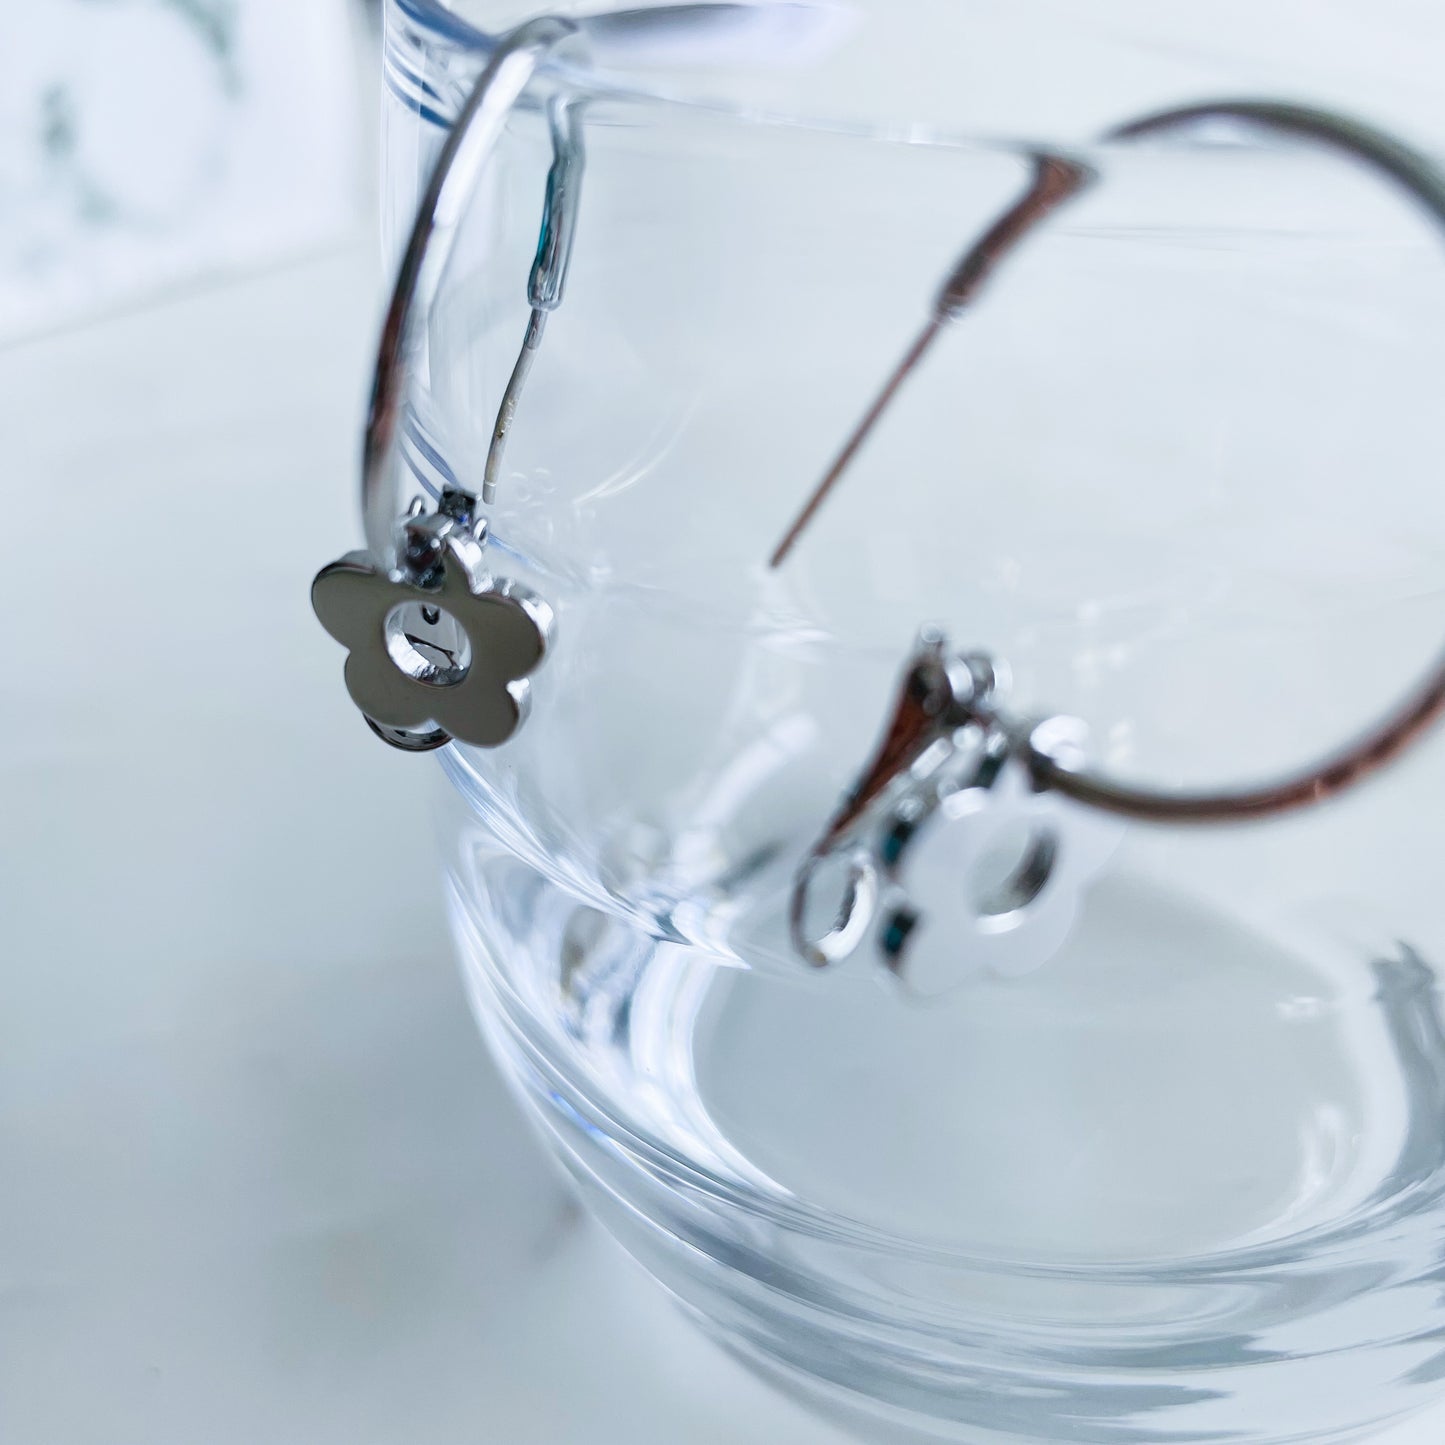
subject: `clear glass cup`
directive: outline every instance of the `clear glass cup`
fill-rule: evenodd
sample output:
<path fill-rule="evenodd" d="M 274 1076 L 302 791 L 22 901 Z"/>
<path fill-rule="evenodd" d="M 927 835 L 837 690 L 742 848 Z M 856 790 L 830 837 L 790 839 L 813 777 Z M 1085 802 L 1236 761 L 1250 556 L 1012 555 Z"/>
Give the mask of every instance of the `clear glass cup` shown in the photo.
<path fill-rule="evenodd" d="M 1286 820 L 1218 828 L 1123 827 L 1063 946 L 1022 978 L 974 977 L 927 1005 L 903 995 L 864 954 L 823 972 L 800 961 L 785 928 L 789 887 L 802 858 L 872 749 L 921 623 L 1007 660 L 1019 703 L 1087 719 L 1098 755 L 1123 775 L 1183 787 L 1264 776 L 1327 750 L 1376 717 L 1439 650 L 1445 495 L 1436 480 L 1435 384 L 1445 346 L 1445 262 L 1427 223 L 1377 178 L 1316 149 L 1232 136 L 1143 149 L 1093 145 L 1103 128 L 1149 109 L 1223 95 L 1289 96 L 1364 116 L 1429 150 L 1445 132 L 1429 17 L 1405 4 L 1312 13 L 1308 54 L 1291 18 L 1255 5 L 1013 4 L 695 6 L 589 19 L 589 58 L 557 60 L 516 110 L 476 193 L 426 332 L 402 450 L 417 484 L 478 483 L 496 408 L 521 340 L 550 146 L 543 96 L 585 98 L 586 167 L 571 273 L 518 411 L 488 543 L 498 566 L 548 599 L 558 630 L 523 729 L 500 750 L 448 747 L 451 914 L 478 1016 L 498 1059 L 598 1215 L 704 1326 L 787 1387 L 885 1440 L 1284 1441 L 1342 1439 L 1442 1393 L 1445 1054 L 1435 972 L 1445 945 L 1433 798 L 1445 795 L 1445 745 L 1434 735 L 1369 784 Z M 1030 144 L 1058 145 L 1095 166 L 1102 181 L 1047 226 L 937 345 L 786 567 L 765 566 L 771 548 L 913 332 L 956 255 L 1020 191 Z M 440 139 L 514 7 L 390 0 L 386 43 L 387 230 L 399 246 Z M 946 969 L 966 883 L 930 898 L 931 942 Z"/>

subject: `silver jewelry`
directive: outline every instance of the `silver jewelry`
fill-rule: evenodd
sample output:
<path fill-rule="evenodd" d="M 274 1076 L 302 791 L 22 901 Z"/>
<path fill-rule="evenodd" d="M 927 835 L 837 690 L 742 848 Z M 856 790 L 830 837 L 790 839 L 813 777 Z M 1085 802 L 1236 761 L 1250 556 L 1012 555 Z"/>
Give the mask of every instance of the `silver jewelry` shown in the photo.
<path fill-rule="evenodd" d="M 879 959 L 912 993 L 938 994 L 985 970 L 1008 977 L 1030 972 L 1051 958 L 1068 935 L 1085 889 L 1111 858 L 1124 829 L 1119 821 L 1038 790 L 1019 761 L 1000 711 L 1001 679 L 982 655 L 954 655 L 941 633 L 924 631 L 904 672 L 882 742 L 797 874 L 790 907 L 790 931 L 795 950 L 815 967 L 838 963 L 873 934 Z M 930 928 L 929 900 L 954 894 L 945 959 L 921 955 L 917 944 Z M 1043 726 L 1059 754 L 1079 752 L 1088 733 L 1077 719 L 1055 717 Z M 824 877 L 831 871 L 840 897 L 822 904 L 833 916 L 821 930 L 811 925 Z M 992 866 L 1007 852 L 1006 867 Z"/>
<path fill-rule="evenodd" d="M 916 653 L 884 743 L 796 875 L 791 912 L 794 948 L 807 960 L 818 965 L 836 962 L 859 945 L 878 915 L 886 918 L 879 950 L 890 969 L 904 968 L 914 913 L 906 900 L 889 911 L 887 882 L 897 879 L 878 843 L 858 843 L 871 827 L 883 827 L 883 837 L 912 836 L 910 818 L 971 817 L 974 830 L 997 800 L 1010 796 L 979 780 L 938 788 L 929 769 L 939 749 L 951 755 L 970 728 L 982 739 L 983 757 L 1004 776 L 1025 778 L 1030 789 L 1118 818 L 1171 823 L 1227 822 L 1269 817 L 1324 801 L 1361 781 L 1406 750 L 1445 713 L 1445 656 L 1370 730 L 1338 751 L 1276 781 L 1191 793 L 1159 791 L 1118 781 L 1088 763 L 1073 720 L 1030 722 L 1005 712 L 990 679 L 1002 665 L 984 657 L 951 658 L 936 636 Z M 1004 259 L 1037 225 L 1096 179 L 1092 170 L 1062 155 L 1036 154 L 1033 179 L 1024 196 L 964 255 L 937 293 L 931 315 L 772 554 L 774 568 L 785 560 L 896 394 L 949 321 L 957 318 Z M 1445 228 L 1445 177 L 1431 161 L 1380 131 L 1325 111 L 1271 102 L 1240 101 L 1190 106 L 1131 121 L 1108 134 L 1111 143 L 1151 137 L 1201 123 L 1224 123 L 1317 142 L 1384 174 Z M 1052 851 L 1043 845 L 1021 859 L 1019 881 L 1030 895 L 1022 908 L 1038 908 L 1049 889 L 1068 885 L 1058 866 L 1080 828 L 1078 809 Z M 804 922 L 820 875 L 841 862 L 846 864 L 838 921 L 815 935 Z"/>
<path fill-rule="evenodd" d="M 313 608 L 328 633 L 350 650 L 344 672 L 348 693 L 380 737 L 411 752 L 431 749 L 452 739 L 480 747 L 496 747 L 511 737 L 525 715 L 529 694 L 526 678 L 543 657 L 552 626 L 552 610 L 533 593 L 512 582 L 496 583 L 482 573 L 485 524 L 471 521 L 468 494 L 448 488 L 436 513 L 413 512 L 405 524 L 400 566 L 384 572 L 368 552 L 355 552 L 321 570 L 312 587 Z"/>
<path fill-rule="evenodd" d="M 991 896 L 980 894 L 969 934 L 971 960 L 1006 974 L 1041 961 L 1067 929 L 1078 895 L 1118 835 L 1101 817 L 1177 823 L 1260 819 L 1323 801 L 1362 780 L 1399 755 L 1445 714 L 1445 655 L 1376 726 L 1337 752 L 1279 780 L 1193 793 L 1159 791 L 1117 781 L 1089 763 L 1079 724 L 1069 719 L 1027 720 L 1005 709 L 998 677 L 1004 665 L 981 654 L 953 656 L 940 636 L 927 635 L 914 655 L 882 745 L 797 872 L 789 914 L 793 944 L 802 957 L 822 967 L 849 955 L 875 930 L 883 963 L 906 982 L 923 987 L 915 943 L 929 916 L 920 884 L 937 859 L 952 858 L 946 872 L 964 877 L 984 871 L 993 837 L 1010 829 L 1023 840 L 1015 865 Z M 580 34 L 573 22 L 546 16 L 523 25 L 498 42 L 447 140 L 421 202 L 384 324 L 363 451 L 362 506 L 367 548 L 323 569 L 313 588 L 314 607 L 328 631 L 348 648 L 347 687 L 375 732 L 393 746 L 422 751 L 456 739 L 488 748 L 508 740 L 526 715 L 530 682 L 552 639 L 555 618 L 544 600 L 486 569 L 487 528 L 478 511 L 496 496 L 502 453 L 550 313 L 561 301 L 572 246 L 583 163 L 580 102 L 556 99 L 547 107 L 553 146 L 539 247 L 526 288 L 530 312 L 519 356 L 501 400 L 478 497 L 458 486 L 445 490 L 433 511 L 420 502 L 401 512 L 395 452 L 416 319 L 432 307 L 467 199 L 515 104 L 544 60 Z M 780 566 L 947 323 L 959 318 L 1005 259 L 1040 223 L 1098 179 L 1091 168 L 1068 156 L 1039 151 L 1026 192 L 961 258 L 938 290 L 929 318 L 771 556 Z M 1226 123 L 1322 144 L 1385 174 L 1445 229 L 1445 177 L 1428 159 L 1375 129 L 1325 111 L 1271 102 L 1233 101 L 1168 110 L 1118 127 L 1104 139 L 1114 143 L 1158 136 L 1200 123 Z M 841 869 L 842 905 L 829 926 L 810 928 L 807 915 L 824 873 Z"/>
<path fill-rule="evenodd" d="M 312 589 L 313 607 L 326 630 L 349 649 L 345 670 L 348 692 L 378 737 L 408 752 L 430 750 L 453 740 L 495 748 L 512 736 L 527 712 L 530 674 L 545 656 L 555 623 L 550 606 L 518 583 L 487 575 L 483 561 L 488 532 L 475 495 L 459 487 L 446 488 L 433 512 L 418 500 L 402 515 L 395 445 L 412 356 L 414 324 L 433 306 L 466 204 L 511 110 L 544 60 L 580 34 L 572 21 L 544 16 L 519 27 L 498 42 L 446 140 L 420 204 L 382 330 L 363 449 L 362 505 L 367 551 L 351 553 L 319 572 Z M 583 157 L 578 107 L 558 101 L 548 109 L 555 157 L 548 175 L 540 241 L 527 289 L 531 312 L 519 357 L 502 399 L 483 474 L 482 503 L 494 500 L 503 449 L 549 313 L 561 302 L 574 233 Z"/>

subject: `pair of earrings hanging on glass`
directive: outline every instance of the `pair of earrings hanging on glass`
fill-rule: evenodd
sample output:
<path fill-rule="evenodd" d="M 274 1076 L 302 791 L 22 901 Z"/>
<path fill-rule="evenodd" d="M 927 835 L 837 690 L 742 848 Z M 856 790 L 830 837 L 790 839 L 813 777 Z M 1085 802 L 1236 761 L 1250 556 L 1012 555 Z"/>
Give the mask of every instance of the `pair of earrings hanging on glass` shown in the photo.
<path fill-rule="evenodd" d="M 1116 846 L 1122 820 L 1186 823 L 1255 820 L 1324 800 L 1360 780 L 1401 752 L 1445 712 L 1445 658 L 1361 738 L 1292 774 L 1263 784 L 1188 794 L 1133 786 L 1103 775 L 1088 763 L 1083 725 L 1059 716 L 1030 720 L 1007 709 L 1001 658 L 952 652 L 941 634 L 924 631 L 909 659 L 880 744 L 796 871 L 789 912 L 791 939 L 801 958 L 819 967 L 835 964 L 869 941 L 887 969 L 921 992 L 933 992 L 984 966 L 1004 975 L 1023 972 L 1052 957 L 1071 927 L 1080 898 Z M 544 598 L 491 572 L 483 507 L 494 500 L 505 443 L 550 311 L 560 304 L 576 225 L 583 156 L 579 104 L 555 99 L 548 109 L 553 150 L 523 346 L 502 398 L 478 496 L 456 484 L 400 509 L 395 455 L 415 321 L 432 306 L 465 204 L 513 106 L 543 60 L 578 35 L 571 21 L 547 18 L 529 22 L 500 41 L 447 139 L 420 205 L 383 331 L 363 456 L 362 497 L 368 547 L 324 568 L 313 585 L 314 608 L 327 631 L 348 648 L 347 689 L 374 731 L 393 746 L 420 751 L 454 741 L 494 748 L 512 738 L 526 714 L 531 682 L 553 639 L 554 612 Z M 769 558 L 772 568 L 784 564 L 910 374 L 1008 255 L 1035 227 L 1097 180 L 1091 168 L 1063 154 L 1037 152 L 1028 188 L 948 272 L 925 324 Z M 1125 124 L 1104 138 L 1116 144 L 1210 123 L 1320 144 L 1385 174 L 1445 228 L 1445 178 L 1430 161 L 1385 134 L 1326 111 L 1245 100 L 1185 107 Z"/>

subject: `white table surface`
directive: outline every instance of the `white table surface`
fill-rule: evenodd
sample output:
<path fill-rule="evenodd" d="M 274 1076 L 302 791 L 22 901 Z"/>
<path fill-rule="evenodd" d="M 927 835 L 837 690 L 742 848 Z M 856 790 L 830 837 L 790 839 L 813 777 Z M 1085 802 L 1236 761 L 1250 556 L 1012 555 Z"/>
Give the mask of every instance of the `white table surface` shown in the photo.
<path fill-rule="evenodd" d="M 0 1441 L 7 1445 L 622 1445 L 765 1441 L 770 1445 L 825 1445 L 843 1438 L 761 1384 L 696 1332 L 574 1205 L 500 1084 L 474 1032 L 444 932 L 427 811 L 436 768 L 377 746 L 343 696 L 339 652 L 311 620 L 306 593 L 315 566 L 359 539 L 353 496 L 357 438 L 378 301 L 367 236 L 341 253 L 0 352 L 6 514 L 0 690 Z M 1445 1410 L 1381 1437 L 1381 1445 L 1424 1445 L 1445 1435 Z"/>

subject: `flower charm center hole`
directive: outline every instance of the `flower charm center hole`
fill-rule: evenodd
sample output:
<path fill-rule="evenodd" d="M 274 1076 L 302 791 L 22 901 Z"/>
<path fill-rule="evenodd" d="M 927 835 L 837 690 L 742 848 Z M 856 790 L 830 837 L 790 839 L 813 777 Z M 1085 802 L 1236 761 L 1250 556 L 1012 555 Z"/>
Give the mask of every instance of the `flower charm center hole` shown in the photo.
<path fill-rule="evenodd" d="M 1019 820 L 1002 831 L 980 859 L 971 882 L 971 901 L 979 916 L 1002 926 L 1035 902 L 1050 880 L 1057 860 L 1058 838 L 1052 830 Z"/>
<path fill-rule="evenodd" d="M 817 886 L 808 892 L 807 900 L 810 904 L 798 921 L 799 931 L 808 940 L 805 958 L 818 968 L 839 961 L 856 950 L 875 918 L 879 901 L 879 882 L 875 869 L 858 853 L 825 855 L 814 859 L 806 866 L 817 875 Z M 828 899 L 836 899 L 829 913 Z"/>
<path fill-rule="evenodd" d="M 466 675 L 471 663 L 471 645 L 466 632 L 451 614 L 441 607 L 415 601 L 407 601 L 393 608 L 386 617 L 385 632 L 388 653 L 397 667 L 414 680 L 432 686 L 444 687 L 459 683 Z"/>

